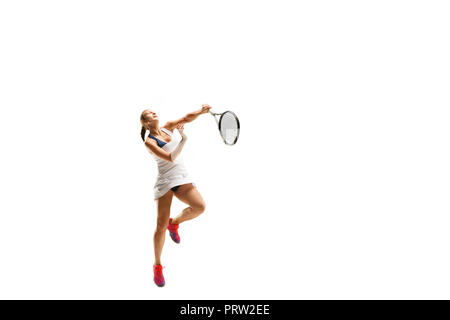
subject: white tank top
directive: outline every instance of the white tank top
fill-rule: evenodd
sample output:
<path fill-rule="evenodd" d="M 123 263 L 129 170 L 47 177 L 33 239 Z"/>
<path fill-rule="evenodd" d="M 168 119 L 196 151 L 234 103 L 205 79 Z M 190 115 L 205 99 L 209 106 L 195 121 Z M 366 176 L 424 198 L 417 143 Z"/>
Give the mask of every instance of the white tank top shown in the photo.
<path fill-rule="evenodd" d="M 173 162 L 168 161 L 161 158 L 152 153 L 152 154 L 155 159 L 157 163 L 158 169 L 158 179 L 163 178 L 173 178 L 178 175 L 187 175 L 187 170 L 183 162 L 181 152 Z M 169 130 L 164 128 L 160 128 L 166 133 L 171 136 L 171 141 L 167 143 L 163 146 L 161 148 L 170 154 L 178 145 L 181 140 L 180 135 L 175 135 Z"/>

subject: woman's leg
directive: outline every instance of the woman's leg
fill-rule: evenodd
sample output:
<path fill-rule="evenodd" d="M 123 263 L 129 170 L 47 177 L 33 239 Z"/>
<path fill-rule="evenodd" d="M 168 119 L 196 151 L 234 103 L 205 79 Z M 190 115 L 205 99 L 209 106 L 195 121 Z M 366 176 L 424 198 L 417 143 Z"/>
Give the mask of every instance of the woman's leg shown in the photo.
<path fill-rule="evenodd" d="M 181 201 L 189 205 L 189 207 L 185 208 L 176 218 L 172 219 L 171 224 L 179 224 L 185 221 L 192 219 L 196 217 L 205 211 L 205 203 L 202 197 L 196 187 L 191 183 L 185 184 L 180 186 L 174 194 Z"/>
<path fill-rule="evenodd" d="M 170 216 L 170 209 L 172 201 L 173 196 L 173 192 L 169 190 L 165 195 L 156 200 L 157 204 L 157 222 L 156 229 L 154 235 L 154 245 L 155 261 L 155 265 L 160 265 L 161 263 L 160 259 L 165 240 L 165 236 Z"/>

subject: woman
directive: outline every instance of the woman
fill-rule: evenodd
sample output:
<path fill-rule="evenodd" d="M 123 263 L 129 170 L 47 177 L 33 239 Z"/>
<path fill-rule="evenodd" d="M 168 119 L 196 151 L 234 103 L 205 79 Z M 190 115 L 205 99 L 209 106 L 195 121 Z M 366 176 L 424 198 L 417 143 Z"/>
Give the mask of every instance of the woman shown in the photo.
<path fill-rule="evenodd" d="M 153 267 L 154 275 L 154 281 L 156 285 L 162 287 L 165 283 L 160 259 L 165 239 L 165 232 L 168 228 L 172 240 L 179 244 L 180 240 L 178 232 L 179 225 L 183 222 L 194 218 L 204 212 L 205 208 L 205 202 L 188 174 L 181 158 L 180 153 L 187 139 L 184 133 L 184 124 L 193 121 L 200 115 L 208 112 L 211 107 L 205 103 L 200 110 L 189 113 L 184 117 L 177 120 L 167 122 L 163 127 L 159 127 L 159 119 L 155 112 L 147 109 L 142 112 L 140 119 L 142 127 L 141 132 L 141 136 L 149 152 L 153 155 L 157 162 L 159 172 L 154 187 L 154 196 L 157 207 L 157 223 L 156 230 L 154 234 L 154 244 L 155 262 Z M 170 209 L 173 195 L 188 205 L 179 215 L 174 218 L 170 218 Z M 177 136 L 173 135 L 174 128 L 177 128 L 182 138 L 181 141 Z M 145 134 L 147 130 L 151 133 L 145 140 Z"/>

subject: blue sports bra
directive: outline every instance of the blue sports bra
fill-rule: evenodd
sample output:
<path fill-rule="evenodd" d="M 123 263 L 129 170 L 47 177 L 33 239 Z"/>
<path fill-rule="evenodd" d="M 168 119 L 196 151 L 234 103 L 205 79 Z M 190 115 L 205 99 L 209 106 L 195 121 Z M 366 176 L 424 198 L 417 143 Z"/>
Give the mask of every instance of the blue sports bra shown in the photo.
<path fill-rule="evenodd" d="M 151 138 L 152 138 L 157 141 L 158 146 L 162 148 L 166 143 L 167 145 L 167 143 L 151 135 L 147 136 Z"/>

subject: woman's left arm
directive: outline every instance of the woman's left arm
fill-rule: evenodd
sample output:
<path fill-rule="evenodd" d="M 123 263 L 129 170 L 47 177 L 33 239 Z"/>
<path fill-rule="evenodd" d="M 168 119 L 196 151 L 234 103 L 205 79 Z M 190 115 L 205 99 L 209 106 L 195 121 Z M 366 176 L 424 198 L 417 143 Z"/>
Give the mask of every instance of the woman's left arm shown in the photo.
<path fill-rule="evenodd" d="M 185 116 L 177 120 L 168 121 L 163 127 L 167 129 L 172 131 L 174 128 L 181 124 L 182 125 L 186 123 L 192 122 L 194 120 L 200 115 L 206 113 L 208 113 L 211 108 L 212 107 L 206 104 L 203 104 L 201 109 L 189 113 Z"/>

